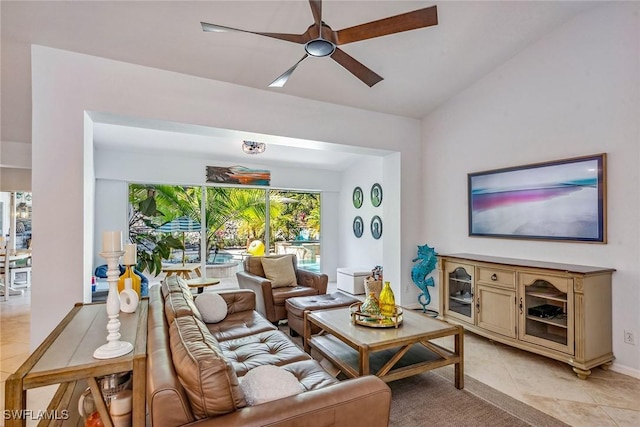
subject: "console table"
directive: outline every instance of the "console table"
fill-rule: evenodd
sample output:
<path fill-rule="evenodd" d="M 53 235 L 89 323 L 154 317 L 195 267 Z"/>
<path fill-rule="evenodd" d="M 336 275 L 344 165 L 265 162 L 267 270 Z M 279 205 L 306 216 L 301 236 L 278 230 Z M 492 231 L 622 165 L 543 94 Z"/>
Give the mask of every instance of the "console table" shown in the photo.
<path fill-rule="evenodd" d="M 132 426 L 145 426 L 146 386 L 146 349 L 148 300 L 143 298 L 135 313 L 119 313 L 121 340 L 134 344 L 133 352 L 116 358 L 99 360 L 93 357 L 94 350 L 106 342 L 107 331 L 106 326 L 108 320 L 105 304 L 76 304 L 63 320 L 21 366 L 17 371 L 6 380 L 5 391 L 5 414 L 24 414 L 7 420 L 5 427 L 26 427 L 27 417 L 31 414 L 47 410 L 61 416 L 63 424 L 78 426 L 77 397 L 88 384 L 95 399 L 105 427 L 113 427 L 107 408 L 100 391 L 97 379 L 106 375 L 128 371 L 132 371 L 133 397 Z M 26 411 L 27 390 L 54 384 L 61 384 L 48 408 L 29 408 L 32 412 Z"/>

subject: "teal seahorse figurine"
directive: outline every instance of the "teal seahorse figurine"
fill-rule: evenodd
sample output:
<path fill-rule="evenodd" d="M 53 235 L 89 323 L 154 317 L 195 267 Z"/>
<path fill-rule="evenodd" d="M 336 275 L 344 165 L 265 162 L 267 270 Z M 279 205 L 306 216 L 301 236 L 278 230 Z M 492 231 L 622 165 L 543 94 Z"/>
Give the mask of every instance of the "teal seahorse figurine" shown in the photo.
<path fill-rule="evenodd" d="M 426 306 L 432 301 L 427 287 L 434 287 L 434 281 L 432 277 L 427 277 L 436 268 L 437 259 L 435 249 L 426 244 L 422 246 L 418 246 L 417 257 L 411 261 L 414 262 L 418 261 L 412 268 L 411 276 L 414 283 L 422 292 L 418 297 L 418 302 L 423 308 L 423 313 L 427 312 Z"/>

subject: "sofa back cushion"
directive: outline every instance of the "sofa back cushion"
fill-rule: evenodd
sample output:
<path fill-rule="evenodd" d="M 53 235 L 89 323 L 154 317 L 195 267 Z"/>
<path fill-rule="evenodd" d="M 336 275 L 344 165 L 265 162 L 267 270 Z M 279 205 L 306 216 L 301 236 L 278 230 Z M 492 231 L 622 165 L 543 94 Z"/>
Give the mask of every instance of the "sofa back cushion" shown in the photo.
<path fill-rule="evenodd" d="M 155 426 L 163 425 L 168 426 L 174 426 L 186 424 L 195 421 L 187 395 L 179 380 L 174 367 L 169 342 L 169 328 L 164 316 L 164 302 L 161 292 L 160 286 L 156 285 L 149 288 L 149 303 L 147 349 L 147 405 L 150 419 Z"/>
<path fill-rule="evenodd" d="M 176 317 L 169 330 L 171 348 L 173 363 L 179 379 L 187 394 L 193 414 L 197 419 L 201 419 L 226 414 L 247 405 L 237 377 L 232 365 L 223 355 L 216 340 L 209 332 L 205 324 L 191 316 Z"/>
<path fill-rule="evenodd" d="M 202 320 L 201 315 L 189 290 L 185 292 L 171 292 L 165 299 L 165 314 L 168 324 L 171 324 L 176 317 L 192 316 Z"/>
<path fill-rule="evenodd" d="M 165 301 L 165 315 L 168 323 L 171 324 L 175 317 L 190 316 L 194 316 L 202 321 L 202 316 L 195 304 L 194 298 L 186 282 L 183 278 L 176 275 L 166 277 L 162 283 L 161 288 L 162 294 Z"/>
<path fill-rule="evenodd" d="M 167 277 L 162 281 L 161 288 L 162 292 L 162 296 L 166 299 L 169 294 L 175 292 L 182 292 L 189 289 L 186 283 L 185 279 L 176 275 L 172 275 Z"/>

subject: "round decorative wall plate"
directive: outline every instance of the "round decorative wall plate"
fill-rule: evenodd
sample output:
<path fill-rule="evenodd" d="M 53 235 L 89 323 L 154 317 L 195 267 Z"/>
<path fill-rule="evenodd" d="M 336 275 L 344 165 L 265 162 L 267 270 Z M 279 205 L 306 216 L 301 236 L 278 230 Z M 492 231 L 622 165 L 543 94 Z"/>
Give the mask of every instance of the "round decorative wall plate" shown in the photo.
<path fill-rule="evenodd" d="M 378 239 L 381 237 L 383 228 L 382 223 L 382 221 L 380 217 L 376 215 L 372 218 L 370 226 L 372 237 L 373 235 L 374 239 Z"/>
<path fill-rule="evenodd" d="M 354 219 L 353 224 L 353 229 L 354 235 L 358 238 L 359 238 L 363 235 L 364 225 L 363 220 L 360 216 L 356 216 Z"/>
<path fill-rule="evenodd" d="M 376 183 L 372 186 L 371 191 L 371 201 L 373 206 L 375 207 L 379 207 L 382 203 L 383 195 L 382 189 L 380 184 Z"/>
<path fill-rule="evenodd" d="M 353 203 L 354 207 L 359 208 L 362 206 L 363 202 L 363 198 L 364 198 L 362 189 L 359 187 L 355 187 L 353 191 L 352 198 Z"/>

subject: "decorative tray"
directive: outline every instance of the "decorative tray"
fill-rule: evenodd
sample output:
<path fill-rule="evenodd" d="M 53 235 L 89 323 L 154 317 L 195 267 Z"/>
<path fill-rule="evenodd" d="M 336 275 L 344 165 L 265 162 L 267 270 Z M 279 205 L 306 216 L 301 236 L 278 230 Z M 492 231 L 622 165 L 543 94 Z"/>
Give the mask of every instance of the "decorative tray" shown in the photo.
<path fill-rule="evenodd" d="M 349 307 L 352 323 L 369 327 L 380 328 L 389 328 L 394 327 L 396 328 L 402 324 L 403 320 L 402 312 L 403 313 L 402 307 L 395 305 L 394 315 L 390 316 L 376 315 L 360 311 L 362 303 L 358 302 L 353 304 Z"/>

